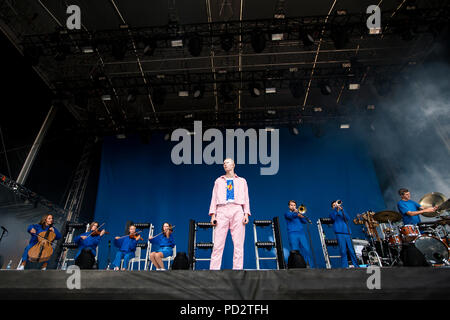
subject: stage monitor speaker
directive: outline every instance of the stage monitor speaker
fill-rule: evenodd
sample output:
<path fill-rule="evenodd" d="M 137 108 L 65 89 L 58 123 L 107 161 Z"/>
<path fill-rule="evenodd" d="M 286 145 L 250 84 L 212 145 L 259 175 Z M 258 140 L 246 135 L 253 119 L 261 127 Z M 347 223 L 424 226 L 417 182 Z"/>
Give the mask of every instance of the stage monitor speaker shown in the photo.
<path fill-rule="evenodd" d="M 173 262 L 172 266 L 172 270 L 188 270 L 189 268 L 189 261 L 185 252 L 177 252 L 177 254 Z"/>
<path fill-rule="evenodd" d="M 301 268 L 306 268 L 306 263 L 303 257 L 299 252 L 298 250 L 291 250 L 290 253 L 288 260 L 288 269 Z"/>
<path fill-rule="evenodd" d="M 407 245 L 402 248 L 400 255 L 402 261 L 404 266 L 414 267 L 429 266 L 430 266 L 428 262 L 426 260 L 424 255 L 413 245 Z"/>

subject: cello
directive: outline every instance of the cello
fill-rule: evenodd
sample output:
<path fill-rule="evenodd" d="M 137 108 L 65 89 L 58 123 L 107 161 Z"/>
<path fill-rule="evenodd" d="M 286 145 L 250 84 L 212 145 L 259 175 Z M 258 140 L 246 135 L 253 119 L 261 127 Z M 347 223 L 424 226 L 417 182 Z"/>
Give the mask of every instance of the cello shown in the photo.
<path fill-rule="evenodd" d="M 51 224 L 47 231 L 43 231 L 36 235 L 38 238 L 38 242 L 34 246 L 29 249 L 28 254 L 28 260 L 31 262 L 47 262 L 53 254 L 53 250 L 52 243 L 54 239 L 55 241 L 56 236 L 55 232 L 51 230 L 52 226 Z"/>

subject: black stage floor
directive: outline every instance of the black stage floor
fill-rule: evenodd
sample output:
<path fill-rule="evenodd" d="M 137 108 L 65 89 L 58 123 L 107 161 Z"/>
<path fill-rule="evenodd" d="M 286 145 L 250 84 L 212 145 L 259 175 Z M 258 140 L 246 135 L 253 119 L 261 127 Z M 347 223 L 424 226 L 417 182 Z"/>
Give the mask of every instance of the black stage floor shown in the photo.
<path fill-rule="evenodd" d="M 5 270 L 0 272 L 0 299 L 141 299 L 164 300 L 174 299 L 181 300 L 257 300 L 340 299 L 450 299 L 450 268 L 424 268 L 420 267 L 410 268 L 403 268 L 380 268 L 380 289 L 369 289 L 367 285 L 370 275 L 367 269 L 310 269 L 272 270 L 255 270 L 235 271 L 231 270 L 215 271 L 202 270 L 194 271 L 186 270 L 162 271 L 81 271 L 80 278 L 81 289 L 68 289 L 67 283 L 75 285 L 76 281 L 66 271 L 54 270 L 41 271 L 37 270 Z M 369 283 L 375 284 L 370 279 Z"/>

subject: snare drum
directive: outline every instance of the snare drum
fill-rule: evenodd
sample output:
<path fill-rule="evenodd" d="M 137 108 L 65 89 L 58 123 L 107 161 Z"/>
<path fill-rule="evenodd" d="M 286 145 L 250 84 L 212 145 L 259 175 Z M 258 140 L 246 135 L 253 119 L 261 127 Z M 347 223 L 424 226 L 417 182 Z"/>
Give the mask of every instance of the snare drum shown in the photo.
<path fill-rule="evenodd" d="M 392 234 L 387 237 L 387 242 L 388 240 L 389 245 L 394 246 L 398 246 L 402 244 L 402 240 L 400 236 L 401 235 L 396 234 Z"/>
<path fill-rule="evenodd" d="M 410 242 L 417 238 L 420 234 L 419 228 L 415 225 L 403 225 L 405 226 L 401 227 L 400 232 L 402 235 L 403 241 L 406 242 Z"/>

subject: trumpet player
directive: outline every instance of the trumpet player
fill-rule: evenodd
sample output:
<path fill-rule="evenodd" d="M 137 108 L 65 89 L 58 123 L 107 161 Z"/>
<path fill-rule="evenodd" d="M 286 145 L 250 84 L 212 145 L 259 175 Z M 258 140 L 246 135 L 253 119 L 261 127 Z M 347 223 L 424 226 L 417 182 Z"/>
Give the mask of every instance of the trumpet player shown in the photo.
<path fill-rule="evenodd" d="M 333 222 L 333 229 L 336 235 L 337 240 L 341 257 L 341 268 L 348 268 L 348 264 L 347 251 L 348 250 L 352 262 L 355 268 L 359 268 L 359 266 L 353 245 L 351 236 L 351 232 L 348 223 L 350 219 L 348 215 L 343 208 L 341 200 L 336 200 L 331 203 L 332 211 L 329 216 Z"/>
<path fill-rule="evenodd" d="M 293 200 L 288 201 L 288 210 L 284 215 L 287 223 L 288 237 L 291 250 L 298 250 L 305 260 L 305 261 L 311 268 L 315 268 L 314 262 L 313 262 L 311 250 L 306 233 L 305 228 L 303 225 L 308 223 L 309 219 L 304 215 L 304 207 L 300 206 L 297 210 L 297 203 Z"/>

